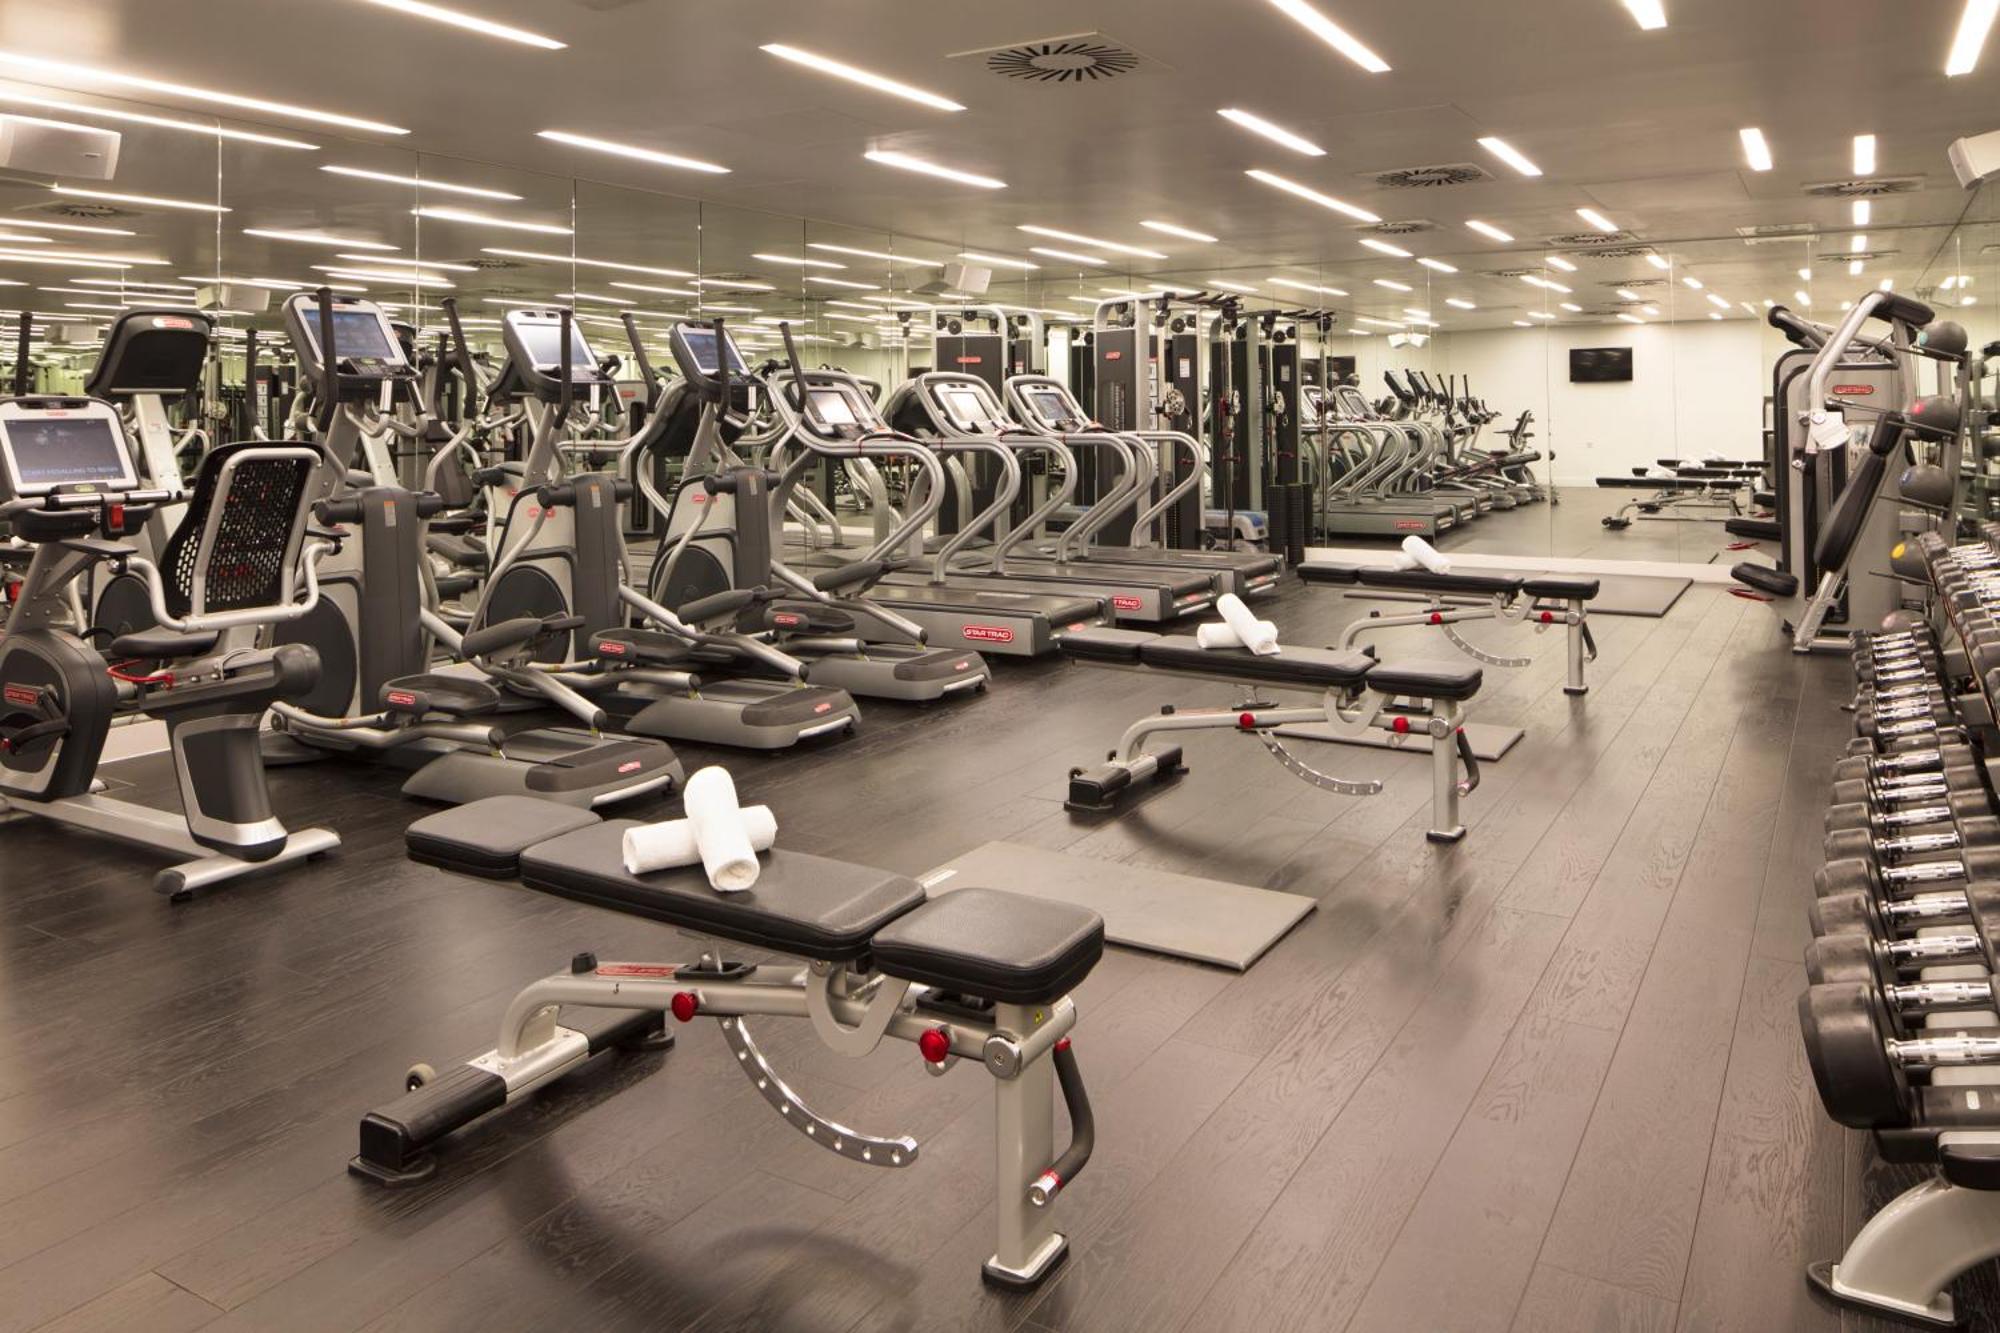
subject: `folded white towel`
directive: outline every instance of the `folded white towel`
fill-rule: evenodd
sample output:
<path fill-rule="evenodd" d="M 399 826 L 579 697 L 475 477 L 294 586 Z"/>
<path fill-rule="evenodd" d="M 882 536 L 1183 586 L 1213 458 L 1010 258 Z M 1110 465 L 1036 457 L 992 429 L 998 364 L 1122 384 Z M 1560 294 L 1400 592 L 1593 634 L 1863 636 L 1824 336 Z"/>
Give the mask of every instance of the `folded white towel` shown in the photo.
<path fill-rule="evenodd" d="M 701 859 L 711 885 L 721 892 L 740 892 L 753 887 L 761 870 L 745 826 L 732 780 L 726 769 L 714 765 L 701 769 L 688 779 L 683 795 L 688 820 L 693 825 Z"/>
<path fill-rule="evenodd" d="M 1201 625 L 1196 628 L 1196 636 L 1199 646 L 1204 649 L 1216 649 L 1239 648 L 1245 646 L 1234 629 L 1226 623 Z M 1259 619 L 1256 623 L 1261 630 L 1275 640 L 1277 632 L 1274 622 Z"/>
<path fill-rule="evenodd" d="M 1399 549 L 1386 567 L 1393 571 L 1407 571 L 1419 568 L 1418 560 L 1406 551 Z"/>
<path fill-rule="evenodd" d="M 1240 598 L 1235 593 L 1226 593 L 1216 600 L 1215 608 L 1227 626 L 1233 631 L 1238 643 L 1258 655 L 1273 655 L 1280 651 L 1275 626 L 1257 619 Z"/>
<path fill-rule="evenodd" d="M 643 825 L 626 830 L 622 842 L 624 864 L 628 873 L 639 874 L 701 863 L 701 855 L 693 822 L 684 818 Z M 774 813 L 766 804 L 740 808 L 740 815 L 753 851 L 761 853 L 774 846 L 777 827 Z"/>
<path fill-rule="evenodd" d="M 1404 539 L 1401 549 L 1419 566 L 1435 574 L 1449 574 L 1452 562 L 1420 537 L 1411 534 Z"/>

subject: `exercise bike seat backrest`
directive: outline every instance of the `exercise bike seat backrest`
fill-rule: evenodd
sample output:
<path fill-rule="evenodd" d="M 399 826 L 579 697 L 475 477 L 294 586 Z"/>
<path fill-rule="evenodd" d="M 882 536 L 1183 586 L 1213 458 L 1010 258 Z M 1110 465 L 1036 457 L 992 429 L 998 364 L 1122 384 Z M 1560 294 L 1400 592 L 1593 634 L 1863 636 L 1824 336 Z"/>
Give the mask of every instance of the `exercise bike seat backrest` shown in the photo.
<path fill-rule="evenodd" d="M 306 502 L 318 467 L 302 455 L 240 459 L 242 454 L 274 447 L 263 442 L 247 441 L 214 449 L 203 458 L 183 520 L 169 540 L 159 562 L 168 610 L 177 617 L 282 605 L 289 597 L 290 574 L 296 569 L 305 528 Z M 230 479 L 225 493 L 222 484 L 226 471 Z"/>

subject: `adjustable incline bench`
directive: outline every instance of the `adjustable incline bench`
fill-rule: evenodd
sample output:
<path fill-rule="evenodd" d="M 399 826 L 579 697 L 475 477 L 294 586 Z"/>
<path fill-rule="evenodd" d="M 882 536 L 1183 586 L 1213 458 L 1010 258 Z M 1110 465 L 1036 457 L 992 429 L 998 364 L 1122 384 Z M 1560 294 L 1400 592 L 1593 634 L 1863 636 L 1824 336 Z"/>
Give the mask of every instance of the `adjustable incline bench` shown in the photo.
<path fill-rule="evenodd" d="M 1128 630 L 1091 628 L 1066 632 L 1059 646 L 1065 658 L 1087 665 L 1147 670 L 1253 687 L 1251 700 L 1222 709 L 1164 709 L 1129 726 L 1103 765 L 1070 770 L 1067 810 L 1096 812 L 1113 808 L 1119 796 L 1138 782 L 1173 778 L 1185 770 L 1179 745 L 1144 753 L 1145 741 L 1157 732 L 1223 728 L 1254 735 L 1287 771 L 1316 786 L 1345 795 L 1372 796 L 1383 790 L 1381 781 L 1342 779 L 1315 769 L 1286 746 L 1276 733 L 1279 727 L 1304 723 L 1324 724 L 1332 738 L 1361 737 L 1377 726 L 1378 716 L 1399 696 L 1429 701 L 1432 708 L 1422 724 L 1432 738 L 1433 826 L 1426 835 L 1432 842 L 1455 842 L 1466 836 L 1457 803 L 1479 785 L 1478 763 L 1461 728 L 1462 704 L 1476 694 L 1483 680 L 1480 667 L 1424 661 L 1389 667 L 1360 652 L 1284 647 L 1276 655 L 1258 655 L 1246 649 L 1203 649 L 1193 635 L 1160 635 Z M 1257 687 L 1319 694 L 1316 704 L 1281 708 L 1253 697 Z"/>
<path fill-rule="evenodd" d="M 1558 623 L 1566 628 L 1567 666 L 1565 693 L 1578 696 L 1587 692 L 1583 665 L 1598 655 L 1587 621 L 1587 603 L 1600 593 L 1599 579 L 1550 576 L 1519 578 L 1307 562 L 1296 567 L 1301 580 L 1310 584 L 1353 586 L 1422 595 L 1429 600 L 1417 611 L 1392 615 L 1373 614 L 1348 626 L 1337 646 L 1349 649 L 1362 634 L 1381 628 L 1424 625 L 1437 626 L 1455 647 L 1483 664 L 1506 667 L 1526 667 L 1532 659 L 1491 655 L 1464 640 L 1451 626 L 1464 621 L 1493 620 L 1532 624 L 1538 634 Z M 1487 599 L 1484 605 L 1456 605 L 1452 599 Z"/>
<path fill-rule="evenodd" d="M 615 1048 L 671 1047 L 663 1018 L 715 1017 L 736 1059 L 764 1099 L 809 1140 L 853 1162 L 884 1168 L 909 1167 L 920 1154 L 915 1139 L 864 1134 L 818 1116 L 772 1069 L 745 1021 L 751 1015 L 804 1017 L 827 1045 L 844 1056 L 865 1057 L 888 1035 L 915 1043 L 930 1073 L 942 1075 L 962 1058 L 980 1062 L 995 1079 L 998 1243 L 983 1276 L 1000 1287 L 1031 1287 L 1065 1258 L 1068 1240 L 1051 1227 L 1048 1205 L 1088 1162 L 1094 1135 L 1091 1112 L 1068 1035 L 1077 1018 L 1069 993 L 1095 967 L 1103 948 L 1103 920 L 1084 908 L 980 888 L 962 888 L 930 900 L 914 880 L 890 872 L 780 849 L 765 853 L 754 889 L 728 895 L 712 889 L 700 865 L 635 876 L 624 870 L 621 843 L 630 820 L 605 821 L 588 811 L 512 795 L 476 802 L 420 820 L 407 833 L 412 859 L 486 878 L 520 877 L 525 886 L 677 927 L 700 936 L 809 961 L 752 962 L 726 958 L 719 943 L 704 943 L 695 962 L 678 964 L 600 962 L 588 952 L 518 994 L 501 1022 L 499 1047 L 439 1075 L 422 1065 L 412 1068 L 405 1095 L 363 1117 L 352 1173 L 381 1184 L 414 1183 L 434 1173 L 433 1146 L 446 1136 Z M 1053 1091 L 1059 1084 L 1071 1122 L 1071 1145 L 1059 1156 L 1054 1149 Z"/>

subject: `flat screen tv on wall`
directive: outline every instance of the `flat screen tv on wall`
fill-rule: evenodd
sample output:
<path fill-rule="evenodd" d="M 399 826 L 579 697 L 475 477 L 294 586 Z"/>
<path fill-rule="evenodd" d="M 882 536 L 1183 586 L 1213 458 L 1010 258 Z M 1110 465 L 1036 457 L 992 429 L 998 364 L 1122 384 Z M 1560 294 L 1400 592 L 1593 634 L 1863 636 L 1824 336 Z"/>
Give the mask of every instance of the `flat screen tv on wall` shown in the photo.
<path fill-rule="evenodd" d="M 1603 348 L 1574 348 L 1570 350 L 1570 382 L 1575 383 L 1626 382 L 1633 380 L 1633 353 L 1630 347 L 1607 347 Z"/>

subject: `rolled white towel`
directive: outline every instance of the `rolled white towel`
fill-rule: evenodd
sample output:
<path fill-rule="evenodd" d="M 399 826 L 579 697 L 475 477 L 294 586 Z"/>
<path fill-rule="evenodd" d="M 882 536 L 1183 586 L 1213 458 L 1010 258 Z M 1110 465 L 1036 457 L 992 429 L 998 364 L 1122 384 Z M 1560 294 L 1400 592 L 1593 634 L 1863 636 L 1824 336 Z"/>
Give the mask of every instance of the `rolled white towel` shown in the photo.
<path fill-rule="evenodd" d="M 1211 650 L 1244 647 L 1243 643 L 1233 628 L 1228 623 L 1200 625 L 1196 629 L 1196 637 L 1200 648 Z M 1266 633 L 1274 640 L 1278 637 L 1274 622 L 1259 619 L 1256 623 L 1262 632 Z"/>
<path fill-rule="evenodd" d="M 1419 536 L 1409 535 L 1402 541 L 1402 550 L 1419 566 L 1435 574 L 1448 574 L 1451 569 L 1451 561 Z"/>
<path fill-rule="evenodd" d="M 722 892 L 740 892 L 753 887 L 761 870 L 743 820 L 732 779 L 726 769 L 711 765 L 690 776 L 684 790 L 684 803 L 689 821 L 693 825 L 700 858 L 712 887 Z"/>
<path fill-rule="evenodd" d="M 1258 620 L 1239 597 L 1233 593 L 1227 593 L 1216 599 L 1215 608 L 1226 624 L 1234 633 L 1239 643 L 1257 655 L 1272 655 L 1280 652 L 1275 626 Z"/>
<path fill-rule="evenodd" d="M 693 823 L 688 819 L 677 819 L 643 825 L 627 830 L 622 839 L 623 860 L 628 873 L 639 874 L 700 863 L 701 855 Z M 766 804 L 740 808 L 741 819 L 753 851 L 762 853 L 774 845 L 777 826 L 774 814 Z"/>
<path fill-rule="evenodd" d="M 1393 571 L 1407 571 L 1419 568 L 1419 563 L 1416 558 L 1407 552 L 1399 549 L 1386 567 Z"/>

